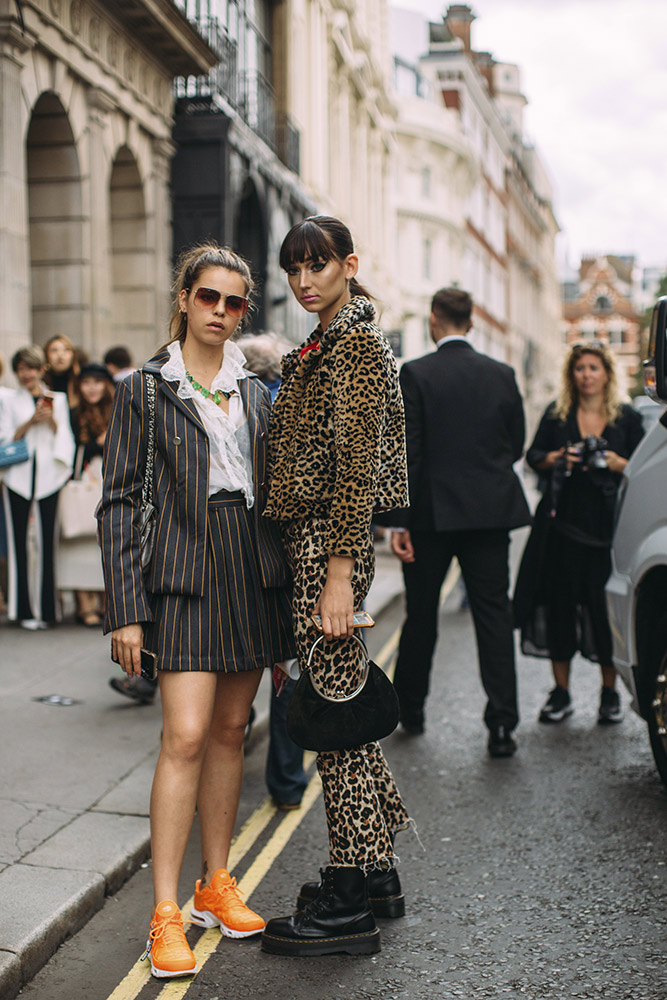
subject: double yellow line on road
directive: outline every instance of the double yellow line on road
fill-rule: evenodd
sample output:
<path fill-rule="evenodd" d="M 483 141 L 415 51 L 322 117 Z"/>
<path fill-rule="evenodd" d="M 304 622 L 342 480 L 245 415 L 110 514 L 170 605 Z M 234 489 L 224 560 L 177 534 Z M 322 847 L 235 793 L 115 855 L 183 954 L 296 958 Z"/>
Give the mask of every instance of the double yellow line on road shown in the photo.
<path fill-rule="evenodd" d="M 238 884 L 247 900 L 266 875 L 318 798 L 321 790 L 319 775 L 316 770 L 310 780 L 302 800 L 301 808 L 287 813 Z M 268 798 L 248 819 L 230 846 L 229 868 L 232 872 L 252 848 L 276 814 L 276 808 Z M 125 977 L 109 996 L 107 1000 L 134 1000 L 151 978 L 150 960 L 138 960 Z M 222 936 L 217 927 L 204 932 L 193 949 L 199 972 L 219 944 Z M 167 981 L 156 1000 L 181 1000 L 186 994 L 194 980 L 186 978 Z M 376 661 L 382 669 L 392 660 L 397 648 L 401 629 L 399 627 L 393 632 L 376 657 Z M 459 578 L 458 564 L 452 563 L 444 583 L 441 596 L 441 606 L 447 600 Z M 307 753 L 305 762 L 308 769 L 313 764 L 315 754 Z M 182 909 L 189 911 L 194 901 L 192 896 Z M 393 663 L 387 674 L 393 675 Z"/>

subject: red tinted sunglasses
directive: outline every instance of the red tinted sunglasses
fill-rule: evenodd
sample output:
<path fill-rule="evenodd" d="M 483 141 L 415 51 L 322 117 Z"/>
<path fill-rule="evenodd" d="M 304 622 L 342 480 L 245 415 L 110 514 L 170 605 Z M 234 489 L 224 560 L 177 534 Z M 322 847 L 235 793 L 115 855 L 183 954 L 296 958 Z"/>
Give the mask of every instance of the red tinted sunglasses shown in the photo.
<path fill-rule="evenodd" d="M 194 298 L 194 302 L 204 307 L 211 308 L 215 307 L 222 297 L 225 311 L 231 318 L 241 318 L 246 315 L 248 307 L 248 298 L 233 294 L 226 295 L 216 290 L 202 286 L 195 291 Z"/>

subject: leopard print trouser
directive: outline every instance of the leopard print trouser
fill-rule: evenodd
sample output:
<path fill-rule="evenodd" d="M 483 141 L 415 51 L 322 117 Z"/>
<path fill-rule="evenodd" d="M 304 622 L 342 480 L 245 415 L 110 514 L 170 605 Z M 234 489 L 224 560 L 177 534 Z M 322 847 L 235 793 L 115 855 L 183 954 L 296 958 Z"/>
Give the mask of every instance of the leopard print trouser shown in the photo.
<path fill-rule="evenodd" d="M 331 865 L 371 868 L 380 861 L 394 857 L 390 834 L 408 825 L 409 817 L 378 742 L 348 750 L 319 752 L 317 766 L 322 782 L 328 829 Z M 321 594 L 326 578 L 328 559 L 324 544 L 326 522 L 318 518 L 283 525 L 283 540 L 294 580 L 293 603 L 293 624 L 300 665 L 305 665 L 311 645 L 319 634 L 310 617 Z M 359 684 L 363 669 L 363 654 L 354 640 L 338 640 L 318 647 L 313 658 L 312 671 L 319 686 L 329 694 L 347 694 Z M 367 549 L 355 561 L 352 577 L 355 609 L 359 609 L 368 592 L 374 574 L 375 560 L 372 542 L 369 534 Z"/>

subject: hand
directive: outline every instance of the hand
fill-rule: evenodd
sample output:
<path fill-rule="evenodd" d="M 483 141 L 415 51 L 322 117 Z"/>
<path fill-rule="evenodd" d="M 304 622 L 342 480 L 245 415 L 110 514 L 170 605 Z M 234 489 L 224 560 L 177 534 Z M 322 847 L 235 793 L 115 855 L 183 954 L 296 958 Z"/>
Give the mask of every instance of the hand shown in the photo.
<path fill-rule="evenodd" d="M 581 454 L 580 449 L 575 446 L 569 446 L 566 453 L 567 465 L 568 470 L 570 470 L 576 465 L 581 463 Z"/>
<path fill-rule="evenodd" d="M 36 425 L 43 424 L 50 425 L 52 430 L 57 426 L 53 418 L 52 407 L 45 405 L 40 399 L 37 403 L 34 413 L 29 423 Z"/>
<path fill-rule="evenodd" d="M 411 563 L 415 562 L 415 558 L 414 551 L 409 530 L 393 531 L 391 538 L 391 548 L 395 555 L 404 563 Z"/>
<path fill-rule="evenodd" d="M 548 452 L 543 460 L 537 467 L 541 470 L 546 470 L 553 469 L 556 463 L 565 453 L 565 447 L 560 448 L 560 449 Z"/>
<path fill-rule="evenodd" d="M 608 449 L 604 449 L 604 454 L 610 471 L 617 473 L 622 473 L 625 469 L 629 460 Z"/>
<path fill-rule="evenodd" d="M 103 431 L 96 439 L 96 444 L 97 442 L 98 446 L 103 447 L 105 441 L 106 435 L 106 431 Z"/>
<path fill-rule="evenodd" d="M 140 674 L 141 668 L 141 656 L 140 652 L 143 642 L 143 628 L 141 624 L 137 623 L 124 626 L 112 631 L 112 659 L 119 664 L 124 671 L 130 676 Z"/>
<path fill-rule="evenodd" d="M 351 637 L 354 631 L 353 626 L 354 597 L 350 578 L 354 562 L 352 558 L 330 555 L 325 585 L 313 613 L 321 615 L 323 633 L 327 639 Z"/>

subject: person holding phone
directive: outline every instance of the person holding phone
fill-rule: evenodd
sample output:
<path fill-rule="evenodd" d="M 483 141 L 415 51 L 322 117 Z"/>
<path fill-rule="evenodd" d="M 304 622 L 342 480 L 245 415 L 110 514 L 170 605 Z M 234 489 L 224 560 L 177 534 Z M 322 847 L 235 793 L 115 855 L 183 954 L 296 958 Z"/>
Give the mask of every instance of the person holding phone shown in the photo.
<path fill-rule="evenodd" d="M 269 390 L 243 367 L 244 357 L 230 339 L 247 312 L 253 285 L 247 262 L 228 249 L 210 243 L 184 252 L 178 268 L 169 343 L 139 370 L 119 381 L 105 444 L 103 495 L 99 514 L 107 602 L 104 629 L 112 634 L 112 655 L 130 678 L 140 675 L 142 660 L 149 671 L 155 654 L 163 716 L 163 737 L 152 789 L 150 811 L 154 897 L 147 952 L 154 977 L 184 976 L 196 972 L 195 958 L 186 939 L 177 899 L 178 881 L 195 810 L 201 825 L 202 865 L 190 920 L 203 927 L 219 926 L 223 934 L 237 939 L 262 932 L 264 920 L 245 905 L 228 868 L 229 850 L 241 791 L 244 732 L 263 670 L 294 655 L 286 568 L 276 530 L 260 517 L 264 506 L 265 450 L 270 408 Z M 148 375 L 156 379 L 153 500 L 157 513 L 153 558 L 146 575 L 142 573 L 138 521 L 146 463 L 149 416 Z"/>
<path fill-rule="evenodd" d="M 320 324 L 306 342 L 283 359 L 282 380 L 272 411 L 269 453 L 271 473 L 266 516 L 279 523 L 294 580 L 293 620 L 300 664 L 306 663 L 310 647 L 320 634 L 311 616 L 319 615 L 326 642 L 319 647 L 312 668 L 319 689 L 340 696 L 356 690 L 363 672 L 363 658 L 353 637 L 353 614 L 360 609 L 374 576 L 374 554 L 370 526 L 374 510 L 404 506 L 408 502 L 403 410 L 395 360 L 385 337 L 375 323 L 375 309 L 357 278 L 358 263 L 349 229 L 338 219 L 318 215 L 299 223 L 290 230 L 281 246 L 280 261 L 294 296 L 306 312 L 317 316 Z M 404 900 L 394 862 L 393 835 L 408 825 L 409 817 L 378 743 L 318 754 L 317 765 L 321 778 L 329 834 L 330 860 L 320 884 L 306 883 L 299 897 L 307 903 L 292 916 L 271 919 L 262 937 L 262 949 L 277 954 L 319 955 L 343 951 L 364 954 L 379 950 L 380 942 L 373 912 L 395 917 L 404 913 Z"/>
<path fill-rule="evenodd" d="M 8 618 L 28 630 L 44 629 L 56 623 L 57 613 L 55 573 L 55 535 L 59 492 L 71 475 L 75 444 L 70 425 L 67 398 L 64 393 L 50 391 L 43 382 L 45 359 L 41 347 L 33 345 L 20 349 L 13 355 L 11 364 L 20 386 L 18 391 L 6 397 L 0 412 L 0 444 L 24 439 L 28 447 L 29 461 L 8 467 L 5 475 L 8 539 Z M 39 515 L 37 579 L 31 588 L 28 552 L 28 530 L 33 504 Z"/>

